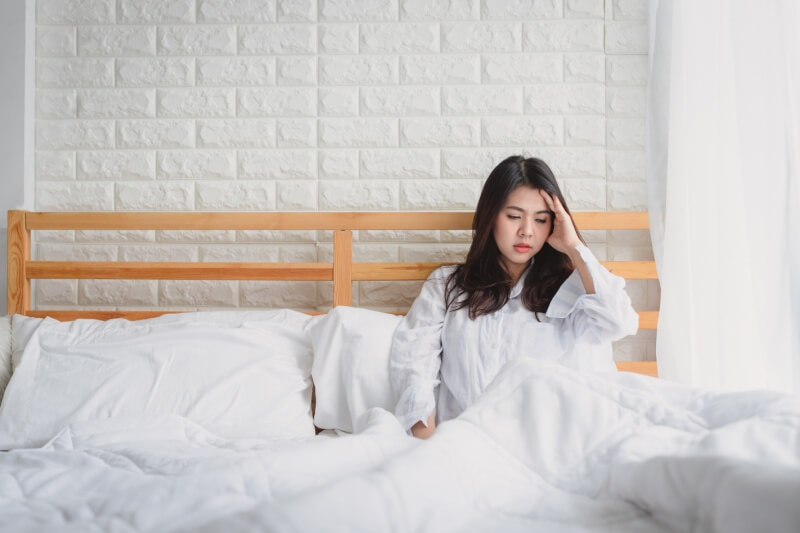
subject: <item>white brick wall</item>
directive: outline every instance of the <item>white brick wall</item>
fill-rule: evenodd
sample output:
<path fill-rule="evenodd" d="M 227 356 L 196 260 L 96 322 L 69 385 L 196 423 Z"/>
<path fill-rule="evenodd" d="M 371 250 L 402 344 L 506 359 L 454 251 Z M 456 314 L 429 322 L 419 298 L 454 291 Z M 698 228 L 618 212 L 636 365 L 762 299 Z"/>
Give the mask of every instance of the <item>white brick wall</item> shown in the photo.
<path fill-rule="evenodd" d="M 645 210 L 643 139 L 646 68 L 645 0 L 247 0 L 36 0 L 36 208 L 46 210 L 398 210 L 473 208 L 486 174 L 498 161 L 515 152 L 540 156 L 554 166 L 572 209 Z M 329 232 L 93 232 L 39 233 L 35 253 L 41 258 L 148 260 L 252 260 L 317 261 L 331 257 Z M 178 308 L 280 305 L 314 308 L 330 305 L 330 284 L 298 283 L 124 282 L 53 280 L 36 283 L 35 297 L 39 306 L 170 306 Z M 427 260 L 460 258 L 466 249 L 468 232 L 363 232 L 356 236 L 355 256 L 362 260 Z M 650 259 L 647 234 L 592 232 L 587 236 L 600 259 Z M 409 301 L 419 285 L 363 283 L 353 289 L 356 302 L 380 309 Z M 652 332 L 618 344 L 619 359 L 644 358 L 654 355 Z M 636 282 L 628 287 L 639 309 L 658 307 L 658 283 Z"/>

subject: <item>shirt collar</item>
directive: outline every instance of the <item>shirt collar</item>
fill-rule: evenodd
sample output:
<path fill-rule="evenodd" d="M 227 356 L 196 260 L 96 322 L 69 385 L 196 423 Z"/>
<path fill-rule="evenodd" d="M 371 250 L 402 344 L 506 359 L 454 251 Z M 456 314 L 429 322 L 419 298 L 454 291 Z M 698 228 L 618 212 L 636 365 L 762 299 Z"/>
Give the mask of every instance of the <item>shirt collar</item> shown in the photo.
<path fill-rule="evenodd" d="M 513 299 L 518 297 L 521 293 L 524 286 L 525 279 L 533 263 L 534 259 L 533 257 L 526 268 L 523 272 L 515 285 L 510 292 L 509 299 Z"/>

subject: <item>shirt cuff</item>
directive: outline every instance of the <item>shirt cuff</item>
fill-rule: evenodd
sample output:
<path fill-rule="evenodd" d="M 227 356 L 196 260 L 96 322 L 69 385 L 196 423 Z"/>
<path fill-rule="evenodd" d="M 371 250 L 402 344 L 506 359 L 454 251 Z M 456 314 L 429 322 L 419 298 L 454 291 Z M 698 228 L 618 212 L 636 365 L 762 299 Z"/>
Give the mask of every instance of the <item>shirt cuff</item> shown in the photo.
<path fill-rule="evenodd" d="M 418 422 L 422 422 L 427 428 L 427 423 L 428 417 L 434 412 L 436 405 L 434 391 L 440 380 L 434 380 L 423 384 L 413 385 L 407 388 L 402 394 L 396 406 L 395 414 L 403 428 L 407 431 Z"/>
<path fill-rule="evenodd" d="M 555 294 L 549 305 L 545 315 L 551 318 L 565 318 L 577 307 L 582 297 L 593 296 L 587 295 L 579 273 L 576 268 Z M 614 284 L 614 279 L 622 283 L 621 287 L 624 287 L 624 282 L 603 268 L 587 246 L 579 244 L 576 249 L 585 263 L 594 283 L 595 290 L 598 295 L 607 292 L 609 284 Z"/>

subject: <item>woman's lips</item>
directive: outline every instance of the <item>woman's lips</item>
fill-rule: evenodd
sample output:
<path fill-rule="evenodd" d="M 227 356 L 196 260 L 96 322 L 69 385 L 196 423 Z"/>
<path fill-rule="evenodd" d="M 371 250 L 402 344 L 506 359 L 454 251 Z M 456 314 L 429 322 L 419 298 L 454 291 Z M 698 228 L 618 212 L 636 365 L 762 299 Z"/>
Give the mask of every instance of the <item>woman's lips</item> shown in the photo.
<path fill-rule="evenodd" d="M 525 253 L 529 251 L 531 247 L 529 245 L 523 244 L 518 244 L 513 246 L 516 251 L 520 253 Z"/>

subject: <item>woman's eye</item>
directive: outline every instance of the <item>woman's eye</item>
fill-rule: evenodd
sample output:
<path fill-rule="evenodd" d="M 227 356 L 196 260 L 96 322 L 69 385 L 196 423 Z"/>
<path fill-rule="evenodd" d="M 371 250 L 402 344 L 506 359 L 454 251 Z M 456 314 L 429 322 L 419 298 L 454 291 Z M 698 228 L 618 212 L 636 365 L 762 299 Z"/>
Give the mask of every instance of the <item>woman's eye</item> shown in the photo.
<path fill-rule="evenodd" d="M 520 216 L 514 215 L 508 215 L 508 218 L 513 220 L 517 220 L 521 218 Z"/>
<path fill-rule="evenodd" d="M 547 223 L 547 219 L 536 219 L 536 222 L 542 224 L 543 224 Z"/>

